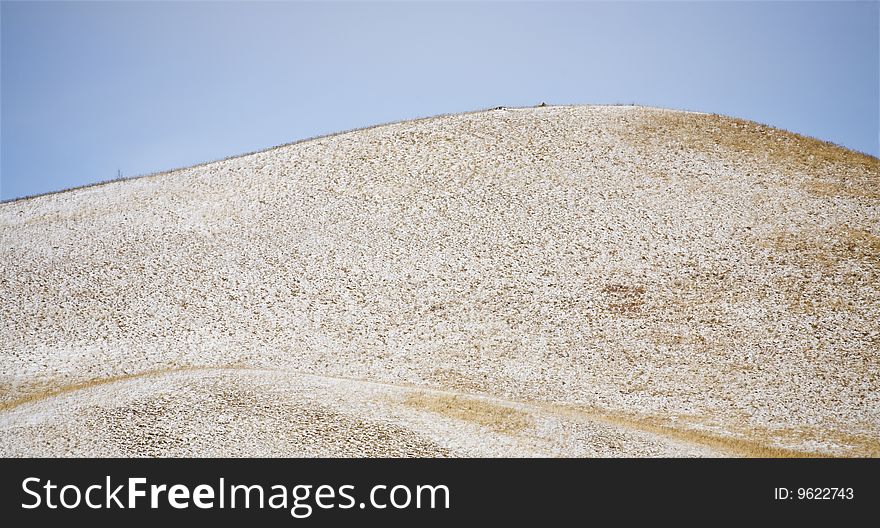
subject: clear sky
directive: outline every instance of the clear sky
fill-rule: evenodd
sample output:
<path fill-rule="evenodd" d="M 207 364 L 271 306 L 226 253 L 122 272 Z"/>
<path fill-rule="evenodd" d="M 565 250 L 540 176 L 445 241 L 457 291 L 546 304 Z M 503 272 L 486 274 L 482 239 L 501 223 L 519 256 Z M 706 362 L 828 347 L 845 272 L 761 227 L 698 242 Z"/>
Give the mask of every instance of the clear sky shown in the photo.
<path fill-rule="evenodd" d="M 390 121 L 504 105 L 630 103 L 722 113 L 746 118 L 825 139 L 877 156 L 880 107 L 880 4 L 873 2 L 527 3 L 130 3 L 20 3 L 3 1 L 0 76 L 0 197 L 7 199 L 114 178 L 118 170 L 129 176 L 194 164 L 318 135 Z"/>

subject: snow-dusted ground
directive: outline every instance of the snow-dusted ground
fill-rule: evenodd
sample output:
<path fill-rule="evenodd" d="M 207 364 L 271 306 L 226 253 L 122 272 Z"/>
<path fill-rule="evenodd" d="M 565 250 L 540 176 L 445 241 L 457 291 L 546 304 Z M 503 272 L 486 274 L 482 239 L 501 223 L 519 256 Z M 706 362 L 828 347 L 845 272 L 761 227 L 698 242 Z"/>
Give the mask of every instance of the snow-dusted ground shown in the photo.
<path fill-rule="evenodd" d="M 322 138 L 170 173 L 0 204 L 0 455 L 225 454 L 288 455 L 758 455 L 773 447 L 816 453 L 880 456 L 880 167 L 877 160 L 739 120 L 637 107 L 595 106 L 506 109 L 412 121 Z"/>

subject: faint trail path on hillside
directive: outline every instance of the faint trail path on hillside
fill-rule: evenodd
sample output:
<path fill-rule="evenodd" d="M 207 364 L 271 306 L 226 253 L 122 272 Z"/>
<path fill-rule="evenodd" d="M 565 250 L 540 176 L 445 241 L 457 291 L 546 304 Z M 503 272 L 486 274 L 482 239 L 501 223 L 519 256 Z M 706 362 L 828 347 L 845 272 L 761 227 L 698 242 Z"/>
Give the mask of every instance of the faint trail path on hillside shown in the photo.
<path fill-rule="evenodd" d="M 384 387 L 395 391 L 424 393 L 457 398 L 487 400 L 503 406 L 527 410 L 537 415 L 553 414 L 576 420 L 604 424 L 620 429 L 650 434 L 662 442 L 689 445 L 708 449 L 716 456 L 754 456 L 768 453 L 779 456 L 819 456 L 815 453 L 771 449 L 756 442 L 732 439 L 680 428 L 668 427 L 649 417 L 640 417 L 606 410 L 546 402 L 516 401 L 485 394 L 472 393 L 408 384 L 401 384 L 336 376 L 329 376 L 303 371 L 231 365 L 218 367 L 212 366 L 192 366 L 150 370 L 75 383 L 36 393 L 0 404 L 0 413 L 6 413 L 27 405 L 105 386 L 124 383 L 147 378 L 171 376 L 187 373 L 236 372 L 285 374 L 313 379 Z"/>

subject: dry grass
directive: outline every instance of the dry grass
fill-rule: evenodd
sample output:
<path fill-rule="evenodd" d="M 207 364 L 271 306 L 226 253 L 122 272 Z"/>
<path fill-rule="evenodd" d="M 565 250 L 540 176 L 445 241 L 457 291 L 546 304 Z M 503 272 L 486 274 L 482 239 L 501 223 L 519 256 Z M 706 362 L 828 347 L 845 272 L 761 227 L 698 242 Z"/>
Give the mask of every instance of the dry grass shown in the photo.
<path fill-rule="evenodd" d="M 610 284 L 603 287 L 603 292 L 623 296 L 629 296 L 640 297 L 646 293 L 646 288 L 642 286 L 638 286 L 618 284 Z"/>
<path fill-rule="evenodd" d="M 558 413 L 580 415 L 590 420 L 655 434 L 667 438 L 706 447 L 728 455 L 752 458 L 815 458 L 844 457 L 880 457 L 880 439 L 861 434 L 854 434 L 828 428 L 812 427 L 773 429 L 752 425 L 731 428 L 732 435 L 724 435 L 696 427 L 711 421 L 711 417 L 686 416 L 664 417 L 617 412 L 590 406 L 570 406 L 557 404 L 550 406 Z M 783 445 L 802 445 L 817 443 L 838 446 L 839 450 L 832 452 L 787 448 Z"/>
<path fill-rule="evenodd" d="M 772 260 L 796 265 L 804 270 L 802 274 L 777 281 L 776 290 L 784 294 L 788 301 L 789 309 L 796 313 L 815 315 L 844 310 L 859 314 L 865 314 L 864 301 L 859 301 L 859 291 L 865 292 L 865 286 L 877 285 L 880 280 L 880 237 L 867 230 L 843 225 L 822 229 L 809 229 L 796 231 L 778 230 L 759 244 L 775 252 L 768 257 Z"/>
<path fill-rule="evenodd" d="M 642 286 L 612 283 L 603 287 L 602 292 L 609 296 L 611 300 L 606 307 L 611 313 L 623 315 L 630 315 L 639 313 L 644 303 L 644 296 L 646 292 L 646 288 Z"/>
<path fill-rule="evenodd" d="M 448 368 L 436 368 L 430 374 L 429 379 L 433 382 L 433 386 L 441 387 L 460 392 L 478 394 L 484 391 L 487 381 L 486 377 L 460 369 Z"/>
<path fill-rule="evenodd" d="M 568 407 L 556 407 L 563 412 L 568 411 L 583 415 L 591 420 L 655 434 L 667 438 L 706 447 L 729 455 L 752 458 L 825 458 L 833 455 L 818 452 L 790 449 L 774 446 L 768 438 L 724 436 L 703 430 L 683 427 L 673 423 L 670 419 L 651 416 L 642 416 L 633 414 L 613 412 L 599 408 L 582 406 Z M 858 455 L 846 453 L 853 457 Z"/>
<path fill-rule="evenodd" d="M 406 396 L 405 405 L 423 411 L 433 412 L 451 418 L 474 423 L 500 433 L 513 434 L 521 431 L 531 426 L 531 419 L 530 415 L 520 410 L 480 400 L 457 395 L 441 395 L 422 393 L 413 393 Z"/>
<path fill-rule="evenodd" d="M 774 166 L 787 175 L 802 174 L 810 177 L 804 185 L 808 192 L 823 197 L 834 196 L 880 200 L 880 159 L 824 141 L 742 119 L 728 117 L 715 114 L 705 115 L 658 111 L 641 118 L 626 133 L 626 140 L 638 146 L 659 146 L 703 152 L 727 151 L 739 157 Z"/>
<path fill-rule="evenodd" d="M 788 253 L 798 255 L 803 258 L 811 260 L 824 266 L 832 266 L 843 261 L 864 260 L 875 265 L 880 259 L 880 237 L 864 229 L 845 226 L 811 232 L 800 232 L 780 231 L 771 236 L 767 244 L 769 248 Z"/>
<path fill-rule="evenodd" d="M 880 458 L 880 439 L 863 434 L 854 434 L 832 429 L 813 427 L 803 427 L 772 430 L 767 429 L 763 430 L 767 436 L 789 442 L 828 442 L 844 447 L 843 455 L 853 457 L 861 457 Z"/>
<path fill-rule="evenodd" d="M 180 372 L 190 372 L 206 370 L 215 370 L 219 368 L 237 368 L 237 365 L 222 367 L 194 366 L 175 367 L 158 369 L 94 379 L 67 385 L 60 385 L 47 382 L 39 384 L 35 383 L 22 387 L 16 387 L 15 392 L 27 394 L 20 397 L 0 402 L 0 411 L 8 410 L 27 403 L 38 401 L 74 392 L 119 382 Z M 6 387 L 5 393 L 1 397 L 8 396 L 12 391 L 12 387 Z"/>
<path fill-rule="evenodd" d="M 594 421 L 628 429 L 651 433 L 665 438 L 705 447 L 725 454 L 755 458 L 848 456 L 853 457 L 880 457 L 880 440 L 866 435 L 853 434 L 826 428 L 770 429 L 753 426 L 734 428 L 732 433 L 739 436 L 727 436 L 695 428 L 706 421 L 707 417 L 682 416 L 677 419 L 617 412 L 591 407 L 553 404 L 546 407 L 556 413 L 569 416 L 573 414 Z M 532 426 L 532 418 L 529 413 L 512 407 L 462 395 L 417 393 L 408 394 L 403 404 L 415 409 L 439 414 L 449 418 L 470 422 L 502 434 L 516 434 Z M 0 403 L 0 410 L 7 410 L 23 404 L 86 389 L 139 378 L 157 376 L 176 372 L 224 369 L 240 370 L 241 365 L 231 365 L 224 367 L 185 367 L 154 370 L 91 380 L 79 383 L 36 391 L 24 397 Z M 842 452 L 832 453 L 785 448 L 778 445 L 808 444 L 817 442 L 842 446 Z"/>
<path fill-rule="evenodd" d="M 805 188 L 812 194 L 821 197 L 848 197 L 863 198 L 872 200 L 876 200 L 880 199 L 880 191 L 877 190 L 876 185 L 872 185 L 870 181 L 861 181 L 869 184 L 865 186 L 856 184 L 859 180 L 848 181 L 843 179 L 835 178 L 825 178 L 805 183 Z"/>

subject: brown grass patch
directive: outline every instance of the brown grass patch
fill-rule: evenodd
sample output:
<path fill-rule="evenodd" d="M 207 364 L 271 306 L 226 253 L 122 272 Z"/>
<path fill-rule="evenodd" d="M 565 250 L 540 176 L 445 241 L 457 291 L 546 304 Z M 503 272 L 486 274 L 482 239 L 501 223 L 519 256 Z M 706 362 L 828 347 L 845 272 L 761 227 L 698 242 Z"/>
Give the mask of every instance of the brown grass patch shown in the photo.
<path fill-rule="evenodd" d="M 827 266 L 833 265 L 842 261 L 865 260 L 876 265 L 880 260 L 880 237 L 865 229 L 853 228 L 845 225 L 829 229 L 807 232 L 801 231 L 797 232 L 781 231 L 773 235 L 767 243 L 767 247 L 783 252 L 792 253 Z"/>
<path fill-rule="evenodd" d="M 727 436 L 703 430 L 680 426 L 667 419 L 651 416 L 645 416 L 616 412 L 590 407 L 577 406 L 561 408 L 585 415 L 588 419 L 617 426 L 651 433 L 667 438 L 706 447 L 729 455 L 752 458 L 826 458 L 834 455 L 824 453 L 776 447 L 765 439 L 745 436 Z"/>
<path fill-rule="evenodd" d="M 829 142 L 741 119 L 714 114 L 710 115 L 660 111 L 649 111 L 624 132 L 626 140 L 637 146 L 650 146 L 676 150 L 685 149 L 706 153 L 723 152 L 734 154 L 741 158 L 769 165 L 788 175 L 799 173 L 812 177 L 805 184 L 806 191 L 819 196 L 839 196 L 880 200 L 880 159 Z"/>
<path fill-rule="evenodd" d="M 561 405 L 551 405 L 560 413 L 574 413 L 582 415 L 587 419 L 631 429 L 652 433 L 667 438 L 706 447 L 733 456 L 756 458 L 819 458 L 842 457 L 880 457 L 880 439 L 863 434 L 853 434 L 829 428 L 817 427 L 783 428 L 774 429 L 752 425 L 731 427 L 716 417 L 704 416 L 693 416 L 663 417 L 611 411 L 594 407 Z M 830 452 L 781 447 L 783 445 L 802 445 L 810 443 L 821 443 L 838 446 L 838 450 Z M 696 428 L 708 422 L 730 430 L 730 435 Z"/>
<path fill-rule="evenodd" d="M 845 456 L 880 458 L 880 439 L 863 434 L 854 434 L 832 429 L 812 427 L 778 429 L 773 431 L 767 430 L 767 435 L 791 441 L 809 442 L 814 441 L 828 442 L 837 445 L 844 446 L 844 452 Z"/>
<path fill-rule="evenodd" d="M 452 368 L 438 368 L 431 372 L 430 379 L 434 382 L 434 386 L 465 393 L 482 393 L 487 383 L 487 378 L 485 375 L 479 376 L 474 373 Z"/>
<path fill-rule="evenodd" d="M 624 302 L 622 303 L 610 303 L 608 306 L 609 311 L 616 314 L 625 315 L 629 315 L 638 313 L 641 310 L 642 304 L 641 302 Z"/>
<path fill-rule="evenodd" d="M 405 405 L 419 410 L 431 412 L 455 419 L 474 423 L 500 433 L 511 434 L 516 433 L 531 426 L 531 416 L 527 413 L 513 408 L 492 403 L 488 401 L 456 395 L 437 395 L 425 393 L 413 393 L 406 396 Z"/>
<path fill-rule="evenodd" d="M 775 289 L 788 299 L 789 308 L 794 312 L 816 315 L 831 311 L 847 310 L 856 313 L 864 313 L 864 308 L 855 300 L 860 298 L 859 290 L 865 286 L 872 286 L 880 283 L 880 238 L 867 230 L 844 225 L 831 228 L 794 231 L 779 230 L 758 244 L 775 251 L 768 257 L 771 261 L 797 265 L 803 271 L 795 276 L 776 281 Z"/>
<path fill-rule="evenodd" d="M 606 307 L 611 313 L 623 315 L 631 315 L 639 313 L 644 303 L 644 296 L 647 289 L 643 286 L 612 283 L 602 287 L 602 292 L 608 295 L 611 300 Z"/>
<path fill-rule="evenodd" d="M 34 383 L 22 388 L 18 388 L 18 392 L 26 392 L 26 395 L 6 401 L 0 402 L 0 411 L 8 410 L 27 403 L 38 401 L 85 389 L 146 377 L 150 377 L 179 372 L 189 372 L 207 370 L 216 370 L 222 368 L 238 368 L 237 364 L 223 367 L 195 366 L 188 366 L 157 369 L 88 380 L 67 385 L 52 384 L 48 382 L 40 383 Z M 13 386 L 9 385 L 5 388 L 10 391 L 3 395 L 10 393 Z"/>
<path fill-rule="evenodd" d="M 805 185 L 806 190 L 815 196 L 836 198 L 839 197 L 848 197 L 863 198 L 871 200 L 876 200 L 880 199 L 880 193 L 876 186 L 867 185 L 867 186 L 858 185 L 850 181 L 843 179 L 826 178 L 808 182 Z"/>
<path fill-rule="evenodd" d="M 625 296 L 642 296 L 647 292 L 644 286 L 636 286 L 612 283 L 603 287 L 603 292 L 616 295 Z"/>

